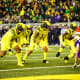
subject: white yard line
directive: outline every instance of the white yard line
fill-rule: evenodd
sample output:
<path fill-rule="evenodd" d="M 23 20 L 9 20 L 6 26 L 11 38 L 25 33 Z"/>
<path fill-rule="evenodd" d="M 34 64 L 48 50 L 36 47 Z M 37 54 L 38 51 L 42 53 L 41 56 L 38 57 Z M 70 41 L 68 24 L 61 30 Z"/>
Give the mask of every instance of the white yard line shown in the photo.
<path fill-rule="evenodd" d="M 8 71 L 17 71 L 28 70 L 32 70 L 41 69 L 45 69 L 58 68 L 63 68 L 68 67 L 72 67 L 72 65 L 67 65 L 69 66 L 58 66 L 46 67 L 39 67 L 29 68 L 17 69 L 10 69 L 4 70 L 0 70 L 0 72 L 2 72 L 5 71 L 3 72 Z"/>
<path fill-rule="evenodd" d="M 31 59 L 26 59 L 29 60 L 43 60 L 39 57 L 40 58 L 36 57 Z M 49 57 L 46 59 L 59 59 L 61 58 L 53 57 Z M 1 61 L 18 61 L 13 59 L 14 60 L 9 59 L 11 60 L 0 60 Z"/>
<path fill-rule="evenodd" d="M 16 57 L 15 53 L 13 56 L 7 55 L 4 57 Z M 38 53 L 33 54 L 35 53 L 30 54 L 33 55 L 43 55 L 43 53 L 38 54 Z M 49 55 L 53 54 L 57 54 L 55 53 L 48 53 L 48 55 L 51 54 Z M 68 53 L 60 53 L 63 54 L 70 54 Z M 22 58 L 23 56 L 25 54 L 22 54 Z"/>

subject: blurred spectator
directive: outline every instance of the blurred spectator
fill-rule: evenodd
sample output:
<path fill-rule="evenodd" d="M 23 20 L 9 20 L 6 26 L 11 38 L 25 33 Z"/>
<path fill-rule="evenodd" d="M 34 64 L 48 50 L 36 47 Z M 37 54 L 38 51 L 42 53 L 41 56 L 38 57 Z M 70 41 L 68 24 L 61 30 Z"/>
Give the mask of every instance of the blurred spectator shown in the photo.
<path fill-rule="evenodd" d="M 0 26 L 0 40 L 1 42 L 2 32 L 2 26 Z"/>
<path fill-rule="evenodd" d="M 1 37 L 8 31 L 8 27 L 6 26 L 7 27 L 3 26 L 2 28 Z"/>
<path fill-rule="evenodd" d="M 53 16 L 53 22 L 57 23 L 55 22 L 61 22 L 61 16 L 59 12 L 55 12 L 57 13 Z"/>
<path fill-rule="evenodd" d="M 53 40 L 53 44 L 56 45 L 60 45 L 59 38 L 60 33 L 61 35 L 61 29 L 56 25 L 54 29 L 53 35 L 54 34 Z"/>
<path fill-rule="evenodd" d="M 12 29 L 12 25 L 11 26 L 10 24 L 9 29 Z"/>
<path fill-rule="evenodd" d="M 53 32 L 54 28 L 53 27 L 49 30 L 48 35 L 48 42 L 50 46 L 53 42 Z"/>
<path fill-rule="evenodd" d="M 63 35 L 68 28 L 68 25 L 67 24 L 65 25 L 61 28 L 61 35 Z"/>
<path fill-rule="evenodd" d="M 78 24 L 76 31 L 79 32 L 80 32 L 80 24 Z"/>
<path fill-rule="evenodd" d="M 72 21 L 76 18 L 77 21 L 80 21 L 80 1 L 78 0 L 0 0 L 0 17 L 2 21 L 3 24 L 9 24 L 7 23 L 11 24 L 21 22 L 25 23 L 29 21 L 30 22 L 40 22 L 44 20 L 47 20 L 51 22 L 51 23 L 62 22 L 60 21 L 64 22 L 68 20 L 66 19 L 70 19 Z M 79 16 L 79 20 L 78 18 Z"/>

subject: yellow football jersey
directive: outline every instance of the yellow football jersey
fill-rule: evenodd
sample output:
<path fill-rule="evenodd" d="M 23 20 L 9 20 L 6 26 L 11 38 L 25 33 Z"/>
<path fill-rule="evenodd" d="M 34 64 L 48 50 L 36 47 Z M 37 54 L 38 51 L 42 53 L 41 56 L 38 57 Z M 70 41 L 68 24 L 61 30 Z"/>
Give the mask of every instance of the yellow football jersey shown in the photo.
<path fill-rule="evenodd" d="M 31 30 L 25 30 L 23 33 L 23 34 L 21 38 L 21 44 L 29 44 L 29 40 L 31 32 Z"/>
<path fill-rule="evenodd" d="M 43 40 L 45 40 L 48 36 L 48 31 L 50 30 L 46 29 L 47 30 L 43 31 Z"/>
<path fill-rule="evenodd" d="M 37 43 L 41 40 L 43 39 L 43 30 L 41 28 L 37 28 L 37 29 L 33 31 L 33 33 L 31 37 L 31 39 L 32 41 L 36 31 L 39 33 L 37 37 L 36 38 L 36 43 Z"/>
<path fill-rule="evenodd" d="M 69 29 L 65 32 L 69 33 L 65 35 L 64 38 L 65 39 L 71 40 L 72 39 L 72 35 L 76 32 L 70 28 L 71 29 Z"/>
<path fill-rule="evenodd" d="M 7 46 L 8 49 L 12 48 L 10 46 L 11 42 L 15 41 L 13 40 L 17 41 L 17 37 L 18 39 L 21 35 L 22 34 L 18 34 L 17 35 L 16 30 L 17 29 L 13 28 L 11 29 L 4 34 L 1 41 L 1 44 L 5 43 L 4 47 L 5 46 Z"/>

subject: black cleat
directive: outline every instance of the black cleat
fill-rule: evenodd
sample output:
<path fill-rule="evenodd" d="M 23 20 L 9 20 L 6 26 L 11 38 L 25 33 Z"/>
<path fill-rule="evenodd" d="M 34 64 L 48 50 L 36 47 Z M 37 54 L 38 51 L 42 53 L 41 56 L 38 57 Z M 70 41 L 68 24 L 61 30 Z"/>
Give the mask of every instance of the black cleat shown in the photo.
<path fill-rule="evenodd" d="M 60 56 L 60 52 L 59 51 L 56 55 L 56 57 L 59 57 Z"/>
<path fill-rule="evenodd" d="M 22 60 L 22 64 L 26 63 L 25 62 L 25 60 Z"/>
<path fill-rule="evenodd" d="M 64 58 L 64 62 L 67 63 L 68 63 L 69 58 L 67 57 L 69 56 L 65 56 Z"/>
<path fill-rule="evenodd" d="M 43 63 L 48 63 L 48 61 L 47 60 L 43 60 Z"/>
<path fill-rule="evenodd" d="M 64 60 L 69 60 L 68 56 L 66 56 L 65 55 Z"/>

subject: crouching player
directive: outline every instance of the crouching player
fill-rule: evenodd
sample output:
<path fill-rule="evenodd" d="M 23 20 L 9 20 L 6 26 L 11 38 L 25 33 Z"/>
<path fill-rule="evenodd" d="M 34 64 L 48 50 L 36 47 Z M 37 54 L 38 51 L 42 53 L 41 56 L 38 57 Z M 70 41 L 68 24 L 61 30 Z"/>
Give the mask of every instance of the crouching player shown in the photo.
<path fill-rule="evenodd" d="M 70 28 L 62 35 L 60 35 L 59 39 L 60 37 L 60 40 L 61 46 L 57 54 L 56 53 L 56 57 L 59 57 L 61 52 L 62 52 L 65 47 L 65 46 L 69 46 L 70 48 L 70 54 L 69 55 L 64 57 L 65 64 L 66 63 L 67 63 L 70 57 L 71 58 L 74 56 L 75 50 L 73 37 L 72 37 L 75 32 L 76 28 L 77 27 L 75 23 L 71 23 L 70 26 Z"/>
<path fill-rule="evenodd" d="M 25 27 L 25 31 L 24 31 L 22 36 L 20 38 L 20 43 L 22 48 L 24 44 L 25 45 L 26 53 L 28 51 L 28 47 L 30 43 L 30 39 L 29 41 L 31 33 L 31 26 L 30 25 L 26 25 Z"/>
<path fill-rule="evenodd" d="M 41 25 L 42 26 L 40 26 L 36 29 L 34 30 L 32 35 L 31 38 L 30 42 L 31 40 L 30 45 L 30 49 L 25 55 L 23 58 L 23 63 L 25 63 L 26 58 L 32 53 L 34 48 L 35 48 L 36 45 L 39 45 L 42 49 L 43 47 L 44 56 L 43 63 L 47 63 L 48 61 L 47 60 L 48 46 L 47 41 L 46 43 L 47 39 L 46 41 L 47 38 L 46 38 L 48 34 L 48 31 L 50 24 L 48 21 L 44 21 Z M 46 33 L 43 32 L 47 31 L 46 32 Z"/>
<path fill-rule="evenodd" d="M 11 52 L 11 48 L 12 48 L 16 51 L 16 55 L 18 62 L 19 63 L 16 65 L 20 66 L 24 66 L 21 62 L 21 50 L 17 42 L 17 40 L 21 35 L 25 28 L 24 24 L 20 23 L 16 24 L 16 27 L 11 29 L 10 30 L 6 32 L 7 33 L 3 35 L 1 42 L 1 47 L 0 58 L 6 55 L 8 49 L 9 52 Z"/>

